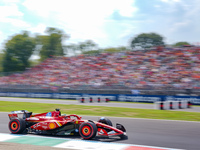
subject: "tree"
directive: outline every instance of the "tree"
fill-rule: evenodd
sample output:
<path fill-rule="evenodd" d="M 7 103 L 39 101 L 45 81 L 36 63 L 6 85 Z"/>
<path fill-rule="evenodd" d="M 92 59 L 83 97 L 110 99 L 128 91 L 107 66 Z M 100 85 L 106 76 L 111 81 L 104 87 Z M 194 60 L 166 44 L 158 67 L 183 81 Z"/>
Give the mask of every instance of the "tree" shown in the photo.
<path fill-rule="evenodd" d="M 95 49 L 96 47 L 97 49 L 97 44 L 95 43 L 91 40 L 87 40 L 83 42 L 81 42 L 77 45 L 79 45 L 79 48 L 82 53 L 87 51 L 91 51 Z"/>
<path fill-rule="evenodd" d="M 140 34 L 131 40 L 131 48 L 143 48 L 143 49 L 152 47 L 157 46 L 162 46 L 164 45 L 163 38 L 163 37 L 158 34 L 154 33 L 144 33 Z"/>
<path fill-rule="evenodd" d="M 129 51 L 131 50 L 124 46 L 120 46 L 122 47 L 117 47 L 117 49 L 119 49 L 121 51 Z"/>
<path fill-rule="evenodd" d="M 64 51 L 62 43 L 63 39 L 70 37 L 64 33 L 62 30 L 50 27 L 48 27 L 45 32 L 48 35 L 38 35 L 37 38 L 37 44 L 40 45 L 41 45 L 40 53 L 39 54 L 41 58 L 41 60 L 43 60 L 50 57 L 55 56 L 64 56 Z"/>
<path fill-rule="evenodd" d="M 3 58 L 4 54 L 2 53 L 0 53 L 0 71 L 1 73 L 3 69 L 2 66 Z"/>
<path fill-rule="evenodd" d="M 71 55 L 76 55 L 76 53 L 79 49 L 79 46 L 76 44 L 70 44 L 65 46 L 64 45 L 64 50 L 66 54 L 70 56 Z"/>
<path fill-rule="evenodd" d="M 190 43 L 186 42 L 178 42 L 174 44 L 175 47 L 179 47 L 187 45 L 192 45 Z"/>
<path fill-rule="evenodd" d="M 121 52 L 121 49 L 115 48 L 107 48 L 103 50 L 105 51 L 104 52 L 112 53 Z"/>
<path fill-rule="evenodd" d="M 100 50 L 90 50 L 92 51 L 88 51 L 81 53 L 83 54 L 92 55 L 96 55 L 102 53 L 102 51 Z"/>
<path fill-rule="evenodd" d="M 33 52 L 35 49 L 36 44 L 35 43 L 35 39 L 29 36 L 29 32 L 25 31 L 21 34 L 16 35 L 9 40 L 5 45 L 4 55 L 3 60 L 3 71 L 6 72 L 23 71 L 28 67 L 30 66 L 29 59 L 33 53 Z"/>

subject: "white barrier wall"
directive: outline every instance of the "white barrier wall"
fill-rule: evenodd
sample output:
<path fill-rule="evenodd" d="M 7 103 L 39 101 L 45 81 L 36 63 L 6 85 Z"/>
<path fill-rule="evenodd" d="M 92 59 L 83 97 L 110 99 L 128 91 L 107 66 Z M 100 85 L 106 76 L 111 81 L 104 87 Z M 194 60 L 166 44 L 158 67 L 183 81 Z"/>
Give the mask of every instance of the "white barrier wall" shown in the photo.
<path fill-rule="evenodd" d="M 188 106 L 188 102 L 186 101 L 181 101 L 181 109 L 187 108 Z"/>
<path fill-rule="evenodd" d="M 163 105 L 163 109 L 166 110 L 170 109 L 170 102 L 169 101 L 165 101 Z"/>
<path fill-rule="evenodd" d="M 165 110 L 176 109 L 182 109 L 191 108 L 191 102 L 189 101 L 159 101 L 154 103 L 155 109 Z"/>
<path fill-rule="evenodd" d="M 78 97 L 77 100 L 82 103 L 94 103 L 92 102 L 96 103 L 105 102 L 109 102 L 109 98 L 104 96 L 93 96 L 91 97 Z"/>
<path fill-rule="evenodd" d="M 172 101 L 172 109 L 179 109 L 179 101 Z"/>

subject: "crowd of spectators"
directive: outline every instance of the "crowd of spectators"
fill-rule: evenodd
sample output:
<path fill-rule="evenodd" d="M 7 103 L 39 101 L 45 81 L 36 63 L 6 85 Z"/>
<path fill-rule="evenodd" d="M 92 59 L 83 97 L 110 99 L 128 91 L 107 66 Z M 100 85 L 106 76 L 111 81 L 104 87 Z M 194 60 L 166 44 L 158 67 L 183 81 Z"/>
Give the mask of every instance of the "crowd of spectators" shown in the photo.
<path fill-rule="evenodd" d="M 130 51 L 114 53 L 102 53 L 94 56 L 82 55 L 70 57 L 56 57 L 50 58 L 38 65 L 28 70 L 21 74 L 15 74 L 8 76 L 0 77 L 0 85 L 5 85 L 9 84 L 16 85 L 38 85 L 44 88 L 50 88 L 56 90 L 59 88 L 78 86 L 87 85 L 91 85 L 92 88 L 97 88 L 103 86 L 121 85 L 123 87 L 128 87 L 132 89 L 184 89 L 188 88 L 193 89 L 200 89 L 200 47 L 187 47 L 185 48 L 162 48 L 143 51 Z"/>

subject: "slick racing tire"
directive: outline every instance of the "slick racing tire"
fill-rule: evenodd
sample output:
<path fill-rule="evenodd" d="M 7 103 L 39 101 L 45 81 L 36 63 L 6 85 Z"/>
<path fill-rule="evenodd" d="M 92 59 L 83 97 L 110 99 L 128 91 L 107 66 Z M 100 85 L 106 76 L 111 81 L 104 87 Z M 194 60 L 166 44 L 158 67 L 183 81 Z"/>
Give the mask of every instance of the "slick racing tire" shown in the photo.
<path fill-rule="evenodd" d="M 17 118 L 10 120 L 9 125 L 8 124 L 9 130 L 12 132 L 10 133 L 17 134 L 21 133 L 26 129 L 26 125 L 25 120 L 24 120 L 20 118 Z"/>
<path fill-rule="evenodd" d="M 107 118 L 103 117 L 101 117 L 98 121 L 98 122 L 103 123 L 110 126 L 113 126 L 111 121 Z"/>
<path fill-rule="evenodd" d="M 95 137 L 97 132 L 97 128 L 95 124 L 92 122 L 85 122 L 87 123 L 82 123 L 79 128 L 79 133 L 82 138 L 87 140 L 91 139 Z"/>

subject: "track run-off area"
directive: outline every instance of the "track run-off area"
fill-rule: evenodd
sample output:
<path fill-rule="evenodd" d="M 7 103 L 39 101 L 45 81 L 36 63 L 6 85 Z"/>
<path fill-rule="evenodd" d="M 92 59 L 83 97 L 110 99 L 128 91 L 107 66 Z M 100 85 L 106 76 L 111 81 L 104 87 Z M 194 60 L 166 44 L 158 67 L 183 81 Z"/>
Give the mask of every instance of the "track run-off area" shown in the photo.
<path fill-rule="evenodd" d="M 66 136 L 68 137 L 58 136 L 54 137 L 52 136 L 36 135 L 28 134 L 30 135 L 15 136 L 17 135 L 10 134 L 8 127 L 9 118 L 8 117 L 8 112 L 0 112 L 1 123 L 0 124 L 0 150 L 3 145 L 5 149 L 9 148 L 7 143 L 12 144 L 20 143 L 21 149 L 26 149 L 27 144 L 32 145 L 52 146 L 45 142 L 48 141 L 57 141 L 62 140 L 57 144 L 53 145 L 54 148 L 59 148 L 59 146 L 63 148 L 72 149 L 82 149 L 86 150 L 97 149 L 121 150 L 131 150 L 129 149 L 138 150 L 151 150 L 174 149 L 198 150 L 200 146 L 200 122 L 190 121 L 173 121 L 169 120 L 147 119 L 126 118 L 116 117 L 107 117 L 112 121 L 114 125 L 117 123 L 122 123 L 125 127 L 127 131 L 128 139 L 122 140 L 115 137 L 109 138 L 100 138 L 96 137 L 94 140 L 90 141 L 81 140 L 80 136 Z M 56 100 L 36 99 L 16 98 L 4 97 L 0 97 L 0 101 L 6 101 L 29 102 L 44 103 L 67 104 L 87 105 L 100 106 L 104 106 L 117 107 L 139 108 L 144 109 L 155 109 L 153 104 L 127 103 L 80 103 L 74 100 Z M 200 112 L 200 107 L 194 107 L 190 109 L 180 110 L 176 111 L 189 111 Z M 81 116 L 85 119 L 98 120 L 101 116 Z M 45 140 L 42 145 L 41 139 L 38 141 L 39 137 Z M 43 150 L 50 148 L 43 147 Z M 37 140 L 34 143 L 34 139 L 38 139 Z M 74 148 L 74 145 L 79 146 Z M 39 141 L 39 144 L 36 142 Z"/>

